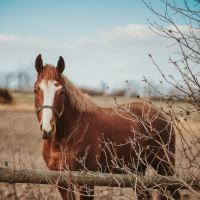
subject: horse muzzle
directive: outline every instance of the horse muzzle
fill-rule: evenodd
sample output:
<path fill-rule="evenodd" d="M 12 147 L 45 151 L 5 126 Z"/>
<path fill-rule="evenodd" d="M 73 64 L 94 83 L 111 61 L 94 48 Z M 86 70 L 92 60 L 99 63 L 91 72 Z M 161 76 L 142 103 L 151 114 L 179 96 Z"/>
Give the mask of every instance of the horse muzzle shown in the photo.
<path fill-rule="evenodd" d="M 51 130 L 49 131 L 45 131 L 47 130 L 42 129 L 42 125 L 40 125 L 40 132 L 42 139 L 52 139 L 54 136 L 56 132 L 56 127 L 53 125 Z"/>

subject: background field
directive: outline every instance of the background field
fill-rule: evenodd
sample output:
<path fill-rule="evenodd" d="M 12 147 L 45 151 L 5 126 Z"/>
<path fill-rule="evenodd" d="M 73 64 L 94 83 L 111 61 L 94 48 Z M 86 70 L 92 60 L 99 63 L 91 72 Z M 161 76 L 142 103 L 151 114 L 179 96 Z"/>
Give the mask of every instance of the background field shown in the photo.
<path fill-rule="evenodd" d="M 37 117 L 34 110 L 34 93 L 27 94 L 15 93 L 14 95 L 16 100 L 15 104 L 9 106 L 7 105 L 0 105 L 0 166 L 4 166 L 4 159 L 9 161 L 8 167 L 24 168 L 24 167 L 28 168 L 43 169 L 47 170 L 48 169 L 43 159 L 42 154 L 43 141 L 40 137 L 38 129 L 38 122 Z M 13 199 L 47 199 L 42 195 L 42 191 L 49 199 L 62 199 L 56 189 L 46 185 L 22 184 L 16 184 L 0 183 L 0 199 L 4 199 L 8 200 Z M 113 100 L 110 96 L 106 98 L 102 96 L 98 97 L 92 97 L 93 101 L 98 105 L 104 107 L 108 107 L 115 102 Z M 181 194 L 184 199 L 194 199 L 195 197 L 189 191 L 185 190 L 181 190 Z M 118 103 L 125 103 L 128 101 L 138 101 L 138 99 L 134 98 L 129 99 L 125 97 L 117 97 Z M 132 189 L 126 189 L 126 194 L 131 197 L 135 197 Z M 193 125 L 196 131 L 199 126 L 197 122 L 194 122 Z M 159 101 L 153 102 L 157 105 L 159 105 Z M 167 105 L 163 102 L 162 105 L 166 108 Z M 177 145 L 181 145 L 178 139 L 177 141 Z M 191 137 L 186 135 L 188 141 Z M 112 198 L 115 199 L 124 199 L 120 197 L 121 198 Z M 180 102 L 179 105 L 183 105 Z"/>

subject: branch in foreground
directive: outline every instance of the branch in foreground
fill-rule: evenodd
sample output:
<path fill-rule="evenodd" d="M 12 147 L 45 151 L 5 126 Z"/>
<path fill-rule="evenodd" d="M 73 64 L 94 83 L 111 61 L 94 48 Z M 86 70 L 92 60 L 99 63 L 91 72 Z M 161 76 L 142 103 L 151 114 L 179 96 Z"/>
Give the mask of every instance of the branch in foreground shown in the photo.
<path fill-rule="evenodd" d="M 113 187 L 133 187 L 137 181 L 136 185 L 139 185 L 138 179 L 140 179 L 147 188 L 151 188 L 156 189 L 162 187 L 177 189 L 188 189 L 182 183 L 182 181 L 177 180 L 184 180 L 184 182 L 191 186 L 195 189 L 200 189 L 200 186 L 193 180 L 189 178 L 184 178 L 172 176 L 168 176 L 164 177 L 165 176 L 156 175 L 153 177 L 138 176 L 123 174 L 109 174 L 93 172 L 87 173 L 76 172 L 62 171 L 63 172 L 55 171 L 40 170 L 26 169 L 17 169 L 0 167 L 0 182 L 17 183 L 25 183 L 48 184 L 54 184 L 62 186 L 72 183 L 81 186 L 86 185 L 103 186 L 107 186 L 109 185 Z"/>

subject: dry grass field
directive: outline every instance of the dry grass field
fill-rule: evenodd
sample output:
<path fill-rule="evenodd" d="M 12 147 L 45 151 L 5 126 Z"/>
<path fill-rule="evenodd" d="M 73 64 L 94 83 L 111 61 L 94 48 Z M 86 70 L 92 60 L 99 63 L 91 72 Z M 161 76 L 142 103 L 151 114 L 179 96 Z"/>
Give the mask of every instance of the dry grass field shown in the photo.
<path fill-rule="evenodd" d="M 15 93 L 16 103 L 13 105 L 0 105 L 0 166 L 4 166 L 4 161 L 8 159 L 8 167 L 22 168 L 26 167 L 27 168 L 41 169 L 48 170 L 42 156 L 42 151 L 43 141 L 40 136 L 38 130 L 38 122 L 37 117 L 34 110 L 34 94 L 25 94 Z M 50 186 L 46 185 L 22 184 L 18 184 L 0 183 L 0 199 L 10 200 L 13 199 L 18 199 L 22 200 L 29 199 L 51 199 L 49 200 L 57 199 L 61 199 L 60 195 L 56 189 Z M 115 102 L 110 98 L 107 99 L 103 97 L 92 97 L 93 101 L 98 105 L 104 107 L 108 107 Z M 182 199 L 197 199 L 193 194 L 186 190 L 181 190 Z M 135 199 L 136 198 L 132 189 L 126 189 L 126 195 Z M 117 99 L 118 103 L 126 103 L 128 99 L 120 97 Z M 197 122 L 193 122 L 193 124 L 191 124 L 198 133 L 199 125 Z M 189 141 L 192 137 L 185 133 L 185 135 Z M 180 141 L 177 135 L 177 145 L 180 146 Z M 136 97 L 129 100 L 130 101 L 137 101 Z M 123 199 L 125 198 L 119 197 L 112 198 L 115 199 Z M 155 102 L 155 104 L 159 105 L 159 102 Z M 95 199 L 105 199 L 96 197 Z"/>

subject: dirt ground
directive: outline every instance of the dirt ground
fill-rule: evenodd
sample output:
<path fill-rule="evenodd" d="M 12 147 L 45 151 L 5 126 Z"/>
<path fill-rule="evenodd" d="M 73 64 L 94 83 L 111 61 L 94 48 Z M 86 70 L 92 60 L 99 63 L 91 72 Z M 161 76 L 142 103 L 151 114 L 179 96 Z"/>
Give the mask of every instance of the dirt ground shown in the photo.
<path fill-rule="evenodd" d="M 39 134 L 38 127 L 38 122 L 37 117 L 34 110 L 33 98 L 29 101 L 26 99 L 22 99 L 18 98 L 17 103 L 11 106 L 0 105 L 0 166 L 3 167 L 4 165 L 4 161 L 7 160 L 8 162 L 8 167 L 22 168 L 24 167 L 44 170 L 48 170 L 48 169 L 43 159 L 42 154 L 43 141 Z M 13 199 L 18 199 L 22 200 L 29 199 L 47 199 L 51 200 L 56 199 L 61 199 L 59 192 L 55 189 L 50 186 L 46 185 L 22 184 L 18 184 L 0 183 L 0 199 L 10 200 Z M 193 194 L 187 190 L 180 190 L 182 199 L 197 199 L 194 194 Z M 99 105 L 107 107 L 109 105 L 106 99 L 93 98 L 93 100 Z M 136 198 L 132 189 L 125 189 L 126 195 L 136 200 Z M 114 197 L 111 199 L 126 199 L 121 197 Z M 103 200 L 105 198 L 97 198 L 96 196 L 95 200 L 99 199 Z M 97 187 L 98 190 L 102 188 Z"/>

